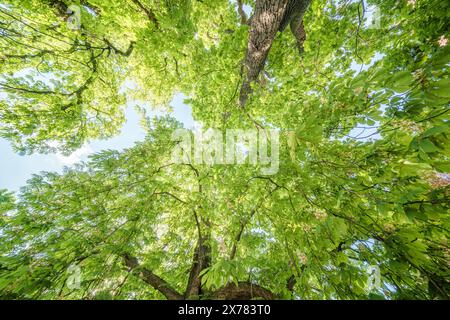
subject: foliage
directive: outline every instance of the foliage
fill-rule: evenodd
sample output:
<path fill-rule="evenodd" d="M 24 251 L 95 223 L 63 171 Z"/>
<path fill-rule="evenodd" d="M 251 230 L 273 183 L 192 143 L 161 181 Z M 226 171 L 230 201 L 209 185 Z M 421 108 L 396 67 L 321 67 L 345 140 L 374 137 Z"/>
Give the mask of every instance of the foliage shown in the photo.
<path fill-rule="evenodd" d="M 212 264 L 201 273 L 206 288 L 220 288 L 229 282 L 250 281 L 270 290 L 279 298 L 326 299 L 405 298 L 429 299 L 449 297 L 449 152 L 450 136 L 448 119 L 450 46 L 438 41 L 448 36 L 449 3 L 445 1 L 368 0 L 382 11 L 379 29 L 364 26 L 365 1 L 314 1 L 304 18 L 307 37 L 303 54 L 299 56 L 293 36 L 280 32 L 272 46 L 263 78 L 256 85 L 244 109 L 237 104 L 249 27 L 241 24 L 234 2 L 213 0 L 193 1 L 154 1 L 98 0 L 80 1 L 82 16 L 80 30 L 69 30 L 59 6 L 64 1 L 11 0 L 0 3 L 0 90 L 0 133 L 20 152 L 72 151 L 87 141 L 112 136 L 120 130 L 126 100 L 150 101 L 155 107 L 167 107 L 176 92 L 184 93 L 196 119 L 207 128 L 277 128 L 281 131 L 280 170 L 275 176 L 261 176 L 256 166 L 196 166 L 171 163 L 172 131 L 182 125 L 167 116 L 148 121 L 148 138 L 122 153 L 108 149 L 91 157 L 89 162 L 67 170 L 63 174 L 45 173 L 34 176 L 15 198 L 4 190 L 0 194 L 0 290 L 2 298 L 70 298 L 159 299 L 164 297 L 124 267 L 123 254 L 137 256 L 141 267 L 151 270 L 181 292 L 187 283 L 199 227 L 210 234 L 209 242 Z M 81 288 L 67 288 L 67 268 L 74 263 L 82 269 Z M 382 287 L 367 291 L 368 266 L 379 266 Z M 286 283 L 293 276 L 295 281 L 292 289 Z"/>

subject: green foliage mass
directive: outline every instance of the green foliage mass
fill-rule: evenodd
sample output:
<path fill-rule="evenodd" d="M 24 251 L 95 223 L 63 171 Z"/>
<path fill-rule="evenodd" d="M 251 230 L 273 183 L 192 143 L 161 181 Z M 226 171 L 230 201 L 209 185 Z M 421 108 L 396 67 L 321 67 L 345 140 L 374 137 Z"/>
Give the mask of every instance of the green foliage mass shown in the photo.
<path fill-rule="evenodd" d="M 450 45 L 441 42 L 448 37 L 449 2 L 433 0 L 314 1 L 304 19 L 307 38 L 303 55 L 299 56 L 293 36 L 287 32 L 276 35 L 263 75 L 244 108 L 237 106 L 249 26 L 241 25 L 234 1 L 141 1 L 144 10 L 131 0 L 103 0 L 73 1 L 81 7 L 81 28 L 70 29 L 57 5 L 66 1 L 10 0 L 0 2 L 0 134 L 22 153 L 59 151 L 69 153 L 92 139 L 111 137 L 120 131 L 126 101 L 149 101 L 153 107 L 167 108 L 175 93 L 183 93 L 195 117 L 205 127 L 250 129 L 256 126 L 281 129 L 280 171 L 272 176 L 261 176 L 258 166 L 184 165 L 171 163 L 172 131 L 182 125 L 169 117 L 147 120 L 148 138 L 122 153 L 108 149 L 62 174 L 44 173 L 32 177 L 17 196 L 0 190 L 0 298 L 76 299 L 80 298 L 157 299 L 164 297 L 126 269 L 121 255 L 130 254 L 181 293 L 187 282 L 199 226 L 210 233 L 212 263 L 202 274 L 205 288 L 218 289 L 229 282 L 250 281 L 270 290 L 279 298 L 324 299 L 420 299 L 449 298 L 449 155 Z M 378 28 L 367 28 L 363 21 L 368 4 L 379 6 L 382 15 Z M 79 289 L 68 289 L 68 266 L 79 265 L 82 277 Z M 370 265 L 380 267 L 381 287 L 367 290 Z M 285 284 L 292 275 L 296 279 L 292 291 Z M 235 257 L 229 255 L 235 245 Z"/>

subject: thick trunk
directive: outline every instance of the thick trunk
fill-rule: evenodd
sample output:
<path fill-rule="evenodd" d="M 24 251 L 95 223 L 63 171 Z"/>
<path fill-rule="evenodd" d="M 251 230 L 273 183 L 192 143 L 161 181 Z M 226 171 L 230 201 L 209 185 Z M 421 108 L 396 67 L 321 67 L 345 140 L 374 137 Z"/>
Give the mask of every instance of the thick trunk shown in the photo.
<path fill-rule="evenodd" d="M 245 61 L 245 78 L 241 89 L 239 102 L 241 106 L 244 106 L 251 91 L 251 83 L 255 81 L 264 67 L 267 57 L 276 34 L 279 29 L 287 7 L 288 0 L 260 0 L 256 2 L 255 11 L 251 21 L 247 50 Z"/>
<path fill-rule="evenodd" d="M 237 287 L 233 282 L 219 289 L 211 294 L 211 299 L 224 300 L 247 300 L 256 299 L 271 300 L 275 299 L 274 294 L 268 290 L 258 285 L 253 284 L 248 282 L 239 282 Z"/>
<path fill-rule="evenodd" d="M 227 285 L 212 292 L 204 293 L 201 290 L 201 281 L 200 272 L 209 265 L 209 254 L 205 255 L 205 251 L 210 252 L 209 246 L 197 246 L 194 255 L 194 262 L 191 271 L 186 291 L 183 296 L 170 286 L 166 281 L 145 268 L 139 265 L 138 260 L 134 257 L 127 255 L 123 255 L 125 265 L 136 275 L 142 280 L 164 295 L 169 300 L 196 299 L 231 300 L 248 300 L 255 299 L 272 300 L 277 297 L 270 291 L 258 285 L 248 282 L 239 282 L 237 286 L 233 283 Z"/>
<path fill-rule="evenodd" d="M 303 17 L 312 0 L 256 0 L 255 12 L 251 19 L 247 50 L 245 61 L 245 70 L 246 74 L 241 89 L 239 101 L 241 107 L 244 107 L 248 98 L 252 91 L 251 84 L 257 80 L 259 75 L 263 71 L 266 60 L 277 31 L 283 31 L 289 23 L 292 34 L 296 39 L 299 52 L 303 53 L 303 44 L 306 39 L 306 35 L 303 22 Z"/>

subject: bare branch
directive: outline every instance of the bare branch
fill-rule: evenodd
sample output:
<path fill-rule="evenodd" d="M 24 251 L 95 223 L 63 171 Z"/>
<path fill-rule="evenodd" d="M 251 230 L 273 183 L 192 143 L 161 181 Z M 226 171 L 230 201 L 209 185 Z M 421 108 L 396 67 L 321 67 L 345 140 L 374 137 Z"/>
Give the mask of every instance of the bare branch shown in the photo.
<path fill-rule="evenodd" d="M 243 9 L 243 5 L 242 0 L 237 0 L 238 12 L 241 17 L 241 24 L 244 25 L 249 23 L 248 20 L 248 18 L 244 10 Z"/>
<path fill-rule="evenodd" d="M 126 265 L 131 271 L 135 270 L 138 275 L 143 281 L 147 283 L 160 292 L 169 300 L 180 300 L 184 297 L 175 290 L 164 280 L 150 271 L 143 267 L 139 265 L 137 258 L 131 256 L 127 254 L 124 254 L 123 257 Z"/>

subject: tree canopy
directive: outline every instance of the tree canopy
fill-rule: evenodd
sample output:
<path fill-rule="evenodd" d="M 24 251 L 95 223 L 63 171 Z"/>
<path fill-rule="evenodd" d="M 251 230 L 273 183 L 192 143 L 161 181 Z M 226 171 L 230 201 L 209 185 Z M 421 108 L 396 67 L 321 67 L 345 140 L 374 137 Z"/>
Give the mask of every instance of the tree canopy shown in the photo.
<path fill-rule="evenodd" d="M 195 118 L 204 128 L 276 130 L 280 132 L 279 172 L 264 176 L 255 165 L 173 163 L 173 131 L 183 126 L 170 116 L 151 118 L 142 107 L 142 125 L 147 129 L 147 139 L 124 151 L 105 150 L 60 174 L 49 172 L 34 175 L 17 195 L 5 190 L 0 191 L 0 298 L 25 299 L 367 299 L 448 299 L 450 295 L 449 202 L 449 153 L 450 47 L 447 43 L 450 2 L 433 0 L 306 1 L 301 12 L 286 0 L 225 1 L 213 0 L 7 0 L 0 3 L 0 134 L 20 153 L 72 152 L 91 140 L 115 136 L 123 125 L 126 100 L 144 101 L 165 111 L 176 93 L 182 93 Z M 73 267 L 79 268 L 80 283 L 70 285 Z M 374 268 L 379 273 L 378 286 L 368 286 Z M 291 29 L 280 27 L 290 21 Z"/>

